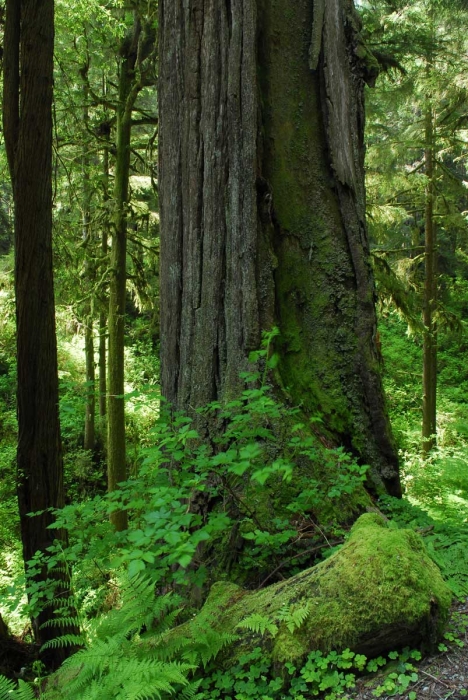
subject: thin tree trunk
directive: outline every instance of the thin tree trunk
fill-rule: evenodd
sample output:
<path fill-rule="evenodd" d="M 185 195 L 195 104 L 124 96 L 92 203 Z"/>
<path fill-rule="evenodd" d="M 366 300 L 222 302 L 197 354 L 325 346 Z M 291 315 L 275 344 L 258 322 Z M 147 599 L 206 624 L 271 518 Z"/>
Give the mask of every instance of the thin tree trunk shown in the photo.
<path fill-rule="evenodd" d="M 424 325 L 423 348 L 423 417 L 422 424 L 423 454 L 427 456 L 436 444 L 436 429 L 437 363 L 437 324 L 435 318 L 435 314 L 437 307 L 437 272 L 438 268 L 437 259 L 437 232 L 434 217 L 435 190 L 434 153 L 434 135 L 432 105 L 429 103 L 426 109 L 425 142 L 425 170 L 427 178 L 425 214 L 425 272 L 423 317 Z"/>
<path fill-rule="evenodd" d="M 95 375 L 93 307 L 91 292 L 95 279 L 92 244 L 91 219 L 90 213 L 91 201 L 90 174 L 90 161 L 87 151 L 87 144 L 86 139 L 89 120 L 88 100 L 89 96 L 87 78 L 88 64 L 83 69 L 83 121 L 85 132 L 84 150 L 82 160 L 83 195 L 82 212 L 82 232 L 85 254 L 85 277 L 90 289 L 90 296 L 86 304 L 84 314 L 85 336 L 86 384 L 86 401 L 84 443 L 84 449 L 94 451 L 96 442 L 95 437 Z"/>
<path fill-rule="evenodd" d="M 102 303 L 99 318 L 99 406 L 100 426 L 101 432 L 104 437 L 104 441 L 106 441 L 107 388 L 107 346 L 106 342 L 107 330 L 107 313 L 105 303 Z M 106 146 L 103 153 L 103 199 L 104 205 L 110 200 L 109 190 L 109 147 Z M 107 266 L 108 248 L 108 233 L 106 225 L 104 225 L 101 234 L 101 252 L 103 264 Z"/>
<path fill-rule="evenodd" d="M 109 334 L 108 381 L 109 394 L 108 407 L 108 490 L 113 491 L 127 478 L 125 432 L 124 375 L 124 336 L 126 293 L 127 208 L 128 201 L 130 158 L 131 124 L 132 110 L 137 94 L 135 90 L 134 73 L 139 35 L 141 30 L 140 23 L 135 19 L 134 29 L 130 45 L 120 67 L 119 86 L 119 102 L 117 112 L 116 144 L 117 148 L 114 191 L 115 211 L 112 240 L 109 315 Z M 117 530 L 125 530 L 128 524 L 126 511 L 115 511 L 111 516 L 111 520 Z"/>
<path fill-rule="evenodd" d="M 423 456 L 427 456 L 436 444 L 437 350 L 437 325 L 435 317 L 437 306 L 437 273 L 438 269 L 437 234 L 434 212 L 436 192 L 435 187 L 435 165 L 434 160 L 435 140 L 433 100 L 430 88 L 434 60 L 433 51 L 435 40 L 434 5 L 431 0 L 428 8 L 431 36 L 426 55 L 425 75 L 428 86 L 425 111 L 425 172 L 427 181 L 426 188 L 425 217 L 425 269 L 423 311 L 424 330 L 423 341 L 423 406 L 422 429 L 422 448 Z"/>
<path fill-rule="evenodd" d="M 18 496 L 24 561 L 28 562 L 36 552 L 46 552 L 56 538 L 64 539 L 64 533 L 48 529 L 54 518 L 50 510 L 64 505 L 63 468 L 58 409 L 58 383 L 52 257 L 52 106 L 54 27 L 54 0 L 44 0 L 39 3 L 34 0 L 7 0 L 4 57 L 4 96 L 3 109 L 4 131 L 15 204 L 15 281 L 17 336 L 17 392 L 18 438 L 17 461 Z M 54 620 L 54 605 L 43 609 L 33 623 L 36 639 L 42 643 L 65 632 L 55 625 L 42 626 Z M 67 596 L 69 581 L 67 572 L 49 571 L 44 567 L 34 578 L 39 583 L 54 579 L 58 586 L 58 597 Z M 49 661 L 55 666 L 72 651 L 69 647 L 49 651 Z"/>
<path fill-rule="evenodd" d="M 366 233 L 363 155 L 363 80 L 366 69 L 356 57 L 359 39 L 352 0 L 286 0 L 281 4 L 273 0 L 215 2 L 211 0 L 160 0 L 160 86 L 161 340 L 161 392 L 176 408 L 188 412 L 215 399 L 223 399 L 238 393 L 242 385 L 238 374 L 249 367 L 248 353 L 261 345 L 261 330 L 278 324 L 281 333 L 280 360 L 277 379 L 285 400 L 301 406 L 307 415 L 320 413 L 331 437 L 352 449 L 370 467 L 373 486 L 399 496 L 398 462 L 385 409 L 377 349 L 373 280 Z"/>
<path fill-rule="evenodd" d="M 94 326 L 91 314 L 86 316 L 85 327 L 85 347 L 86 369 L 86 386 L 87 395 L 85 421 L 84 448 L 86 450 L 94 451 L 96 443 L 95 436 L 95 372 L 94 349 Z"/>

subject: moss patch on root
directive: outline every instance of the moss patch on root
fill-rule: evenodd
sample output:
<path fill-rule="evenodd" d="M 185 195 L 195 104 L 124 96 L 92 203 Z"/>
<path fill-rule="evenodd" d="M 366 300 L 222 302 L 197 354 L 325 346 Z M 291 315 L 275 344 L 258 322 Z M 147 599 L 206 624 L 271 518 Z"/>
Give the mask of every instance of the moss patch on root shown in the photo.
<path fill-rule="evenodd" d="M 366 513 L 357 520 L 345 545 L 326 561 L 287 580 L 256 592 L 248 592 L 231 583 L 220 582 L 214 585 L 203 608 L 193 620 L 177 628 L 173 633 L 200 639 L 200 631 L 208 628 L 238 635 L 238 641 L 224 651 L 222 664 L 230 666 L 241 653 L 260 645 L 279 665 L 287 661 L 301 659 L 313 650 L 319 649 L 325 652 L 348 647 L 371 657 L 407 644 L 433 643 L 446 622 L 451 601 L 451 594 L 435 564 L 428 557 L 422 538 L 412 530 L 392 529 L 378 513 Z M 261 615 L 279 628 L 276 634 L 255 632 L 238 625 L 253 614 Z M 293 611 L 308 606 L 307 619 L 291 633 L 283 619 L 285 611 Z"/>

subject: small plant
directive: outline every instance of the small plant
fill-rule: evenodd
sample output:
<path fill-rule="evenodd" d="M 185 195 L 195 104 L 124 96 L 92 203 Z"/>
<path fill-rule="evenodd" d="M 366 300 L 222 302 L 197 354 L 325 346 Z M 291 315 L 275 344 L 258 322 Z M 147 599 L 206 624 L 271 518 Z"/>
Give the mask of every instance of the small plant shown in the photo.
<path fill-rule="evenodd" d="M 383 682 L 373 692 L 374 697 L 380 697 L 384 694 L 392 696 L 406 693 L 410 684 L 418 681 L 418 674 L 411 660 L 421 660 L 421 654 L 419 651 L 406 648 L 400 653 L 396 652 L 390 652 L 388 656 L 390 660 L 396 663 L 396 669 L 388 673 Z M 411 693 L 413 697 L 409 700 L 414 700 L 417 694 Z"/>
<path fill-rule="evenodd" d="M 401 652 L 391 652 L 387 658 L 381 657 L 368 660 L 365 656 L 346 649 L 341 652 L 332 651 L 326 654 L 320 651 L 311 651 L 302 667 L 288 661 L 284 666 L 284 673 L 280 676 L 272 675 L 272 663 L 270 657 L 266 656 L 260 647 L 255 647 L 251 652 L 241 655 L 235 665 L 229 670 L 216 670 L 202 680 L 197 700 L 217 699 L 230 700 L 299 700 L 319 696 L 326 700 L 346 700 L 350 691 L 355 687 L 358 676 L 366 672 L 373 673 L 388 666 L 389 670 L 383 681 L 374 691 L 374 697 L 380 697 L 385 693 L 392 696 L 401 693 L 406 693 L 411 683 L 418 679 L 417 673 L 412 661 L 420 660 L 421 654 L 416 650 L 405 649 Z M 245 622 L 260 631 L 261 627 L 268 633 L 267 626 L 248 618 Z M 415 700 L 417 694 L 410 692 L 408 698 Z"/>

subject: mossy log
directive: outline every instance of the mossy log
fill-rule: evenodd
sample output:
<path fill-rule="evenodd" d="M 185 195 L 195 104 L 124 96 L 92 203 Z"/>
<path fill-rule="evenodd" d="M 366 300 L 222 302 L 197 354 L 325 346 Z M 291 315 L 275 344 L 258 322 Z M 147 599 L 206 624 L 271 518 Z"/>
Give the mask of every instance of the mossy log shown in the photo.
<path fill-rule="evenodd" d="M 379 513 L 366 513 L 357 520 L 345 545 L 327 560 L 291 578 L 256 592 L 246 591 L 231 583 L 219 582 L 214 585 L 203 608 L 195 618 L 174 630 L 174 634 L 190 635 L 195 641 L 201 639 L 208 628 L 237 636 L 237 641 L 223 650 L 222 665 L 229 666 L 239 654 L 259 646 L 279 664 L 303 657 L 312 650 L 352 649 L 369 657 L 405 646 L 434 645 L 447 619 L 452 596 L 436 565 L 430 560 L 421 537 L 412 530 L 392 529 Z M 261 615 L 271 629 L 255 632 L 243 622 L 253 615 Z M 302 624 L 291 631 L 294 611 L 300 616 L 305 610 L 308 614 Z"/>

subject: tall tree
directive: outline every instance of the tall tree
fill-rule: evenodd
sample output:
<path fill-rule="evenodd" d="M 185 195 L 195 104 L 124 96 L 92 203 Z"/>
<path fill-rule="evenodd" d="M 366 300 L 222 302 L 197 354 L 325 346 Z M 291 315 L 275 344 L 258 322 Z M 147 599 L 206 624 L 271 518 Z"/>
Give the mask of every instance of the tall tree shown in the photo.
<path fill-rule="evenodd" d="M 425 114 L 425 137 L 424 150 L 425 172 L 427 178 L 425 210 L 425 273 L 423 311 L 424 330 L 423 335 L 423 392 L 422 423 L 423 453 L 428 454 L 435 445 L 437 428 L 436 418 L 437 414 L 437 325 L 436 320 L 438 281 L 438 266 L 437 227 L 435 219 L 436 188 L 435 184 L 435 149 L 434 118 L 432 100 L 432 96 L 428 95 L 426 99 Z M 432 58 L 430 54 L 427 58 L 427 72 L 430 73 L 432 65 Z"/>
<path fill-rule="evenodd" d="M 421 0 L 410 3 L 402 1 L 391 7 L 385 1 L 368 4 L 364 14 L 369 34 L 369 42 L 388 70 L 396 69 L 390 80 L 383 81 L 371 99 L 368 159 L 368 175 L 374 192 L 372 232 L 378 236 L 380 254 L 408 273 L 412 259 L 413 286 L 419 290 L 419 315 L 422 307 L 423 372 L 422 393 L 422 447 L 425 455 L 436 445 L 438 330 L 454 322 L 438 299 L 442 271 L 455 274 L 454 258 L 458 230 L 467 228 L 461 212 L 465 209 L 464 170 L 457 166 L 463 148 L 460 130 L 466 127 L 467 96 L 463 81 L 466 67 L 460 63 L 466 47 L 466 41 L 460 28 L 466 23 L 466 11 L 460 1 L 449 4 L 441 0 Z M 411 312 L 410 305 L 400 294 L 396 301 L 405 313 Z"/>
<path fill-rule="evenodd" d="M 52 112 L 54 25 L 54 0 L 7 0 L 4 48 L 4 76 L 3 117 L 6 148 L 13 187 L 15 210 L 15 280 L 17 335 L 17 390 L 18 436 L 17 463 L 18 493 L 24 561 L 28 562 L 37 551 L 44 552 L 60 534 L 48 527 L 54 519 L 49 509 L 63 506 L 64 500 L 62 455 L 58 411 L 58 387 L 52 258 Z M 46 607 L 34 622 L 36 638 L 42 642 L 57 636 L 57 627 L 42 625 L 54 619 L 54 607 Z M 66 574 L 43 571 L 35 576 L 40 581 L 56 576 L 67 589 Z M 62 648 L 54 654 L 56 662 L 68 654 Z"/>
<path fill-rule="evenodd" d="M 114 183 L 114 212 L 111 253 L 111 268 L 108 323 L 109 331 L 108 376 L 108 436 L 107 445 L 108 467 L 108 489 L 113 492 L 127 477 L 125 433 L 124 376 L 124 343 L 127 267 L 127 229 L 131 151 L 132 115 L 138 95 L 145 86 L 154 83 L 152 72 L 154 64 L 154 34 L 152 23 L 155 6 L 148 2 L 146 18 L 135 8 L 133 12 L 133 25 L 121 43 L 117 107 L 116 112 L 116 161 Z M 115 511 L 110 517 L 117 530 L 124 530 L 127 526 L 127 511 Z"/>
<path fill-rule="evenodd" d="M 83 83 L 83 110 L 82 114 L 84 131 L 82 162 L 82 236 L 85 251 L 85 275 L 90 288 L 95 282 L 95 265 L 93 261 L 91 216 L 91 202 L 92 196 L 90 172 L 91 166 L 89 154 L 89 147 L 86 137 L 89 130 L 89 104 L 88 75 L 90 59 L 87 51 L 86 60 L 80 71 Z M 86 385 L 87 396 L 86 403 L 84 438 L 84 450 L 95 451 L 96 433 L 95 416 L 96 412 L 95 385 L 94 326 L 93 300 L 90 292 L 85 304 L 84 313 L 85 339 Z"/>
<path fill-rule="evenodd" d="M 398 461 L 390 433 L 379 374 L 373 282 L 366 231 L 363 159 L 363 81 L 375 79 L 377 65 L 360 40 L 359 25 L 352 0 L 252 0 L 221 2 L 210 0 L 161 0 L 160 5 L 160 86 L 161 328 L 162 393 L 176 408 L 188 411 L 216 399 L 228 398 L 240 391 L 239 373 L 248 367 L 248 353 L 259 346 L 261 330 L 278 324 L 281 333 L 278 387 L 285 400 L 300 404 L 307 415 L 320 412 L 330 435 L 355 451 L 370 467 L 375 488 L 399 495 Z"/>

